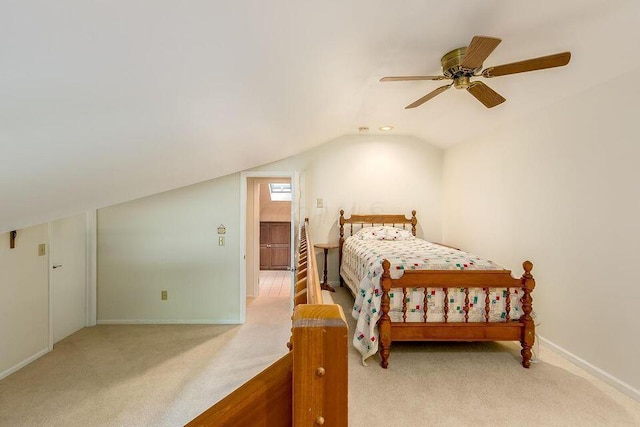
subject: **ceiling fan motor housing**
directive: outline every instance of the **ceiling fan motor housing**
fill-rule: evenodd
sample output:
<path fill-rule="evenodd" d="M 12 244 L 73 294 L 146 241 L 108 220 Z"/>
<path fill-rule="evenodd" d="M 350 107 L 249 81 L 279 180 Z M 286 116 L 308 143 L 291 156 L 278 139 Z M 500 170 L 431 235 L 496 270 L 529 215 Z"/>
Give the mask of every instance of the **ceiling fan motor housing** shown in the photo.
<path fill-rule="evenodd" d="M 441 63 L 444 76 L 445 76 L 454 80 L 453 86 L 457 89 L 467 89 L 471 83 L 469 79 L 482 69 L 482 66 L 473 69 L 461 67 L 461 63 L 465 55 L 467 47 L 462 47 L 453 50 L 445 54 L 441 59 Z"/>

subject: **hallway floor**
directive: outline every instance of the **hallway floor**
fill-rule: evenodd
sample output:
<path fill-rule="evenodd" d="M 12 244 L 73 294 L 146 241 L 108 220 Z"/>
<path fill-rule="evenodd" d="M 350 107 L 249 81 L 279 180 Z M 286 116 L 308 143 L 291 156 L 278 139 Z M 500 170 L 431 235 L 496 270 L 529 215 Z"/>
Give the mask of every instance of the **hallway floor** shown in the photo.
<path fill-rule="evenodd" d="M 287 297 L 291 296 L 291 278 L 292 272 L 287 270 L 261 270 L 259 273 L 259 297 L 265 296 L 274 297 L 280 296 L 283 297 Z"/>

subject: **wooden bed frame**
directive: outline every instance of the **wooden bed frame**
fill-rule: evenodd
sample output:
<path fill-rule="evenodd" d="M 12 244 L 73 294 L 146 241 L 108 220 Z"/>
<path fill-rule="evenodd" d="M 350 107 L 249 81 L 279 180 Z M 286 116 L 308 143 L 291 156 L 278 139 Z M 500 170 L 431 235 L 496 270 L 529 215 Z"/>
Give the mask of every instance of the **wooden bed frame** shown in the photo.
<path fill-rule="evenodd" d="M 392 279 L 390 275 L 390 262 L 386 259 L 382 261 L 383 271 L 381 278 L 382 297 L 381 306 L 381 316 L 378 322 L 380 341 L 381 366 L 387 369 L 391 342 L 396 341 L 520 341 L 522 347 L 521 354 L 523 367 L 529 368 L 532 355 L 531 349 L 535 339 L 535 326 L 531 316 L 532 308 L 532 298 L 531 293 L 535 287 L 535 281 L 531 273 L 533 265 L 529 260 L 523 263 L 524 273 L 520 279 L 513 278 L 510 270 L 407 270 L 399 279 Z M 444 322 L 427 322 L 428 311 L 425 303 L 424 322 L 406 322 L 406 299 L 407 289 L 428 287 L 443 288 L 444 294 Z M 406 228 L 411 225 L 412 234 L 416 236 L 416 210 L 412 211 L 412 218 L 407 218 L 403 215 L 353 215 L 348 218 L 344 218 L 344 210 L 340 210 L 339 264 L 341 268 L 343 251 L 345 224 L 348 224 L 349 235 L 353 234 L 355 225 L 357 231 L 366 226 L 383 225 Z M 506 322 L 489 322 L 490 302 L 488 288 L 517 288 L 523 290 L 521 299 L 523 315 L 518 319 L 510 319 L 510 292 L 506 292 Z M 465 322 L 447 322 L 449 288 L 465 289 Z M 468 320 L 470 288 L 482 288 L 485 292 L 485 322 L 472 322 Z M 392 322 L 389 316 L 390 304 L 389 292 L 393 288 L 401 288 L 405 297 L 403 301 L 403 322 Z"/>

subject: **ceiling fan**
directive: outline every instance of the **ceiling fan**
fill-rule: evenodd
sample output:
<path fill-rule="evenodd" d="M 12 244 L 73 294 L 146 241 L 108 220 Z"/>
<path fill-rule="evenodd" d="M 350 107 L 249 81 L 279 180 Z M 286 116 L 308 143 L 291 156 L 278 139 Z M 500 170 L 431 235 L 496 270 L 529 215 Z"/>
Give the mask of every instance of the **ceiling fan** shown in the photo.
<path fill-rule="evenodd" d="M 555 54 L 487 68 L 482 71 L 483 62 L 493 51 L 501 41 L 501 39 L 483 36 L 474 36 L 469 46 L 455 49 L 445 54 L 441 59 L 443 75 L 437 76 L 421 76 L 383 77 L 380 82 L 399 81 L 430 80 L 453 80 L 452 83 L 438 88 L 405 107 L 407 109 L 418 107 L 453 86 L 457 89 L 465 89 L 488 108 L 494 107 L 507 100 L 481 81 L 470 81 L 474 77 L 490 78 L 513 74 L 563 66 L 569 63 L 571 56 L 571 52 L 564 52 Z"/>

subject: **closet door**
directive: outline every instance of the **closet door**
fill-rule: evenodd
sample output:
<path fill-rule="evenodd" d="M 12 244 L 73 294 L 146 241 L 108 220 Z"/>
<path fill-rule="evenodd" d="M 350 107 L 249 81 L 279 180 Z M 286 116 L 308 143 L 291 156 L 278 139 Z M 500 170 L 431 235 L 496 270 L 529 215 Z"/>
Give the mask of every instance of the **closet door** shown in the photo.
<path fill-rule="evenodd" d="M 289 269 L 290 259 L 290 244 L 291 224 L 288 222 L 284 222 L 280 223 L 271 223 L 270 228 L 270 235 L 271 239 L 270 246 L 271 269 L 276 270 L 284 270 Z"/>
<path fill-rule="evenodd" d="M 285 270 L 290 268 L 291 246 L 291 224 L 288 222 L 260 222 L 260 270 Z"/>
<path fill-rule="evenodd" d="M 51 232 L 50 253 L 52 264 L 50 276 L 53 342 L 56 343 L 80 329 L 86 326 L 86 220 L 85 213 L 72 217 L 51 222 Z"/>

